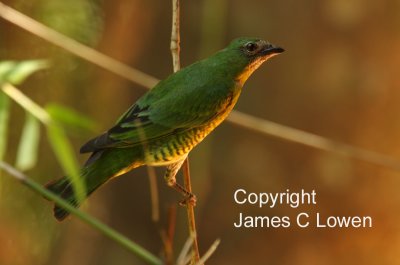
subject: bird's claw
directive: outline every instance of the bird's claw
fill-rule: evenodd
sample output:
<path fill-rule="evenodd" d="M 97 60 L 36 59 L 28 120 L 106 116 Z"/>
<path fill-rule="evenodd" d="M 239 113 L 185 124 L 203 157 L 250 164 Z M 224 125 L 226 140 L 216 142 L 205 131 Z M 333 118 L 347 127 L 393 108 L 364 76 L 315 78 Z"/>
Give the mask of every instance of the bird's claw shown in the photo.
<path fill-rule="evenodd" d="M 184 206 L 190 205 L 194 207 L 195 205 L 196 207 L 197 197 L 193 194 L 191 193 L 181 201 L 180 200 L 179 205 Z"/>

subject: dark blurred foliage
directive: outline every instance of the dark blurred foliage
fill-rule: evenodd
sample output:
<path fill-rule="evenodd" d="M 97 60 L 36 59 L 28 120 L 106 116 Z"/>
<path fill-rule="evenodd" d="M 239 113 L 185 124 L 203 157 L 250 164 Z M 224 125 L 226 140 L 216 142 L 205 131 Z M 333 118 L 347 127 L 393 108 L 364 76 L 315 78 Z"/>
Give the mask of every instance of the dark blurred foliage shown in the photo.
<path fill-rule="evenodd" d="M 225 123 L 191 154 L 193 188 L 198 197 L 197 218 L 200 249 L 202 254 L 217 237 L 223 241 L 208 264 L 400 264 L 400 217 L 399 172 L 258 134 Z M 398 115 L 400 111 L 400 2 L 396 0 L 248 1 L 232 0 L 204 1 L 183 1 L 181 10 L 182 62 L 187 65 L 223 47 L 232 39 L 239 36 L 259 36 L 285 48 L 286 52 L 265 64 L 248 81 L 236 109 L 250 114 L 351 144 L 397 157 L 400 153 L 398 137 L 400 130 Z M 110 56 L 161 79 L 173 72 L 169 48 L 171 9 L 171 1 L 149 0 L 131 0 L 103 1 L 95 0 L 45 1 L 10 0 L 4 3 L 55 29 Z M 15 181 L 3 176 L 0 181 L 0 264 L 14 265 L 65 264 L 94 265 L 143 264 L 136 257 L 74 218 L 59 224 L 51 216 L 51 205 Z M 36 74 L 21 86 L 22 91 L 41 105 L 51 102 L 61 103 L 90 116 L 105 130 L 143 93 L 144 89 L 44 41 L 1 19 L 0 26 L 0 59 L 21 59 L 48 58 L 52 61 L 52 68 Z M 158 226 L 151 222 L 149 186 L 145 168 L 140 168 L 108 184 L 92 196 L 84 209 L 156 254 L 162 249 Z M 373 229 L 332 229 L 268 228 L 236 229 L 232 226 L 240 212 L 255 215 L 293 216 L 299 211 L 318 212 L 328 215 L 369 215 L 373 217 Z M 282 206 L 272 209 L 238 206 L 233 203 L 233 193 L 238 187 L 251 191 L 278 192 L 287 190 L 316 189 L 318 205 L 293 209 Z M 28 175 L 43 183 L 63 174 L 46 141 L 41 141 L 39 164 Z M 13 162 L 23 121 L 23 112 L 14 103 L 12 111 L 11 132 L 7 160 Z M 166 209 L 181 198 L 162 183 L 162 169 L 157 169 L 160 189 L 161 227 L 165 227 Z M 175 252 L 176 256 L 187 237 L 185 208 L 178 208 Z M 72 135 L 76 149 L 94 134 Z M 82 163 L 85 156 L 78 155 Z"/>

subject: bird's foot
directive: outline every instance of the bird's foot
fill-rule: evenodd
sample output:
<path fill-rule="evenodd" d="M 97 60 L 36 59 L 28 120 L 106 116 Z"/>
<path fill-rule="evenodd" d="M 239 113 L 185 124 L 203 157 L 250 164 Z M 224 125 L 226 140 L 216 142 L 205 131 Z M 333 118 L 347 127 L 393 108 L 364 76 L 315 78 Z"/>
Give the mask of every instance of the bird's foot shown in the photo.
<path fill-rule="evenodd" d="M 195 205 L 196 207 L 197 197 L 192 193 L 188 193 L 188 194 L 183 200 L 179 202 L 179 205 L 184 206 L 190 205 L 194 207 Z"/>

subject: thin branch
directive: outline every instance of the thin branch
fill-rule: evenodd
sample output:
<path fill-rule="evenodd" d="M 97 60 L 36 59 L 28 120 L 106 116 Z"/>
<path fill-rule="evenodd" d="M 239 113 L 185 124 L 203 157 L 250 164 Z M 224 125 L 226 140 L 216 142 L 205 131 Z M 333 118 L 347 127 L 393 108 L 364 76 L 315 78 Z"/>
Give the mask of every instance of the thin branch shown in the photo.
<path fill-rule="evenodd" d="M 84 59 L 107 70 L 149 89 L 159 82 L 159 80 L 138 70 L 132 68 L 103 54 L 68 37 L 59 33 L 48 27 L 34 20 L 4 4 L 0 2 L 0 17 L 31 33 Z M 258 132 L 264 135 L 269 135 L 318 149 L 341 154 L 353 158 L 398 171 L 400 170 L 400 161 L 389 156 L 361 148 L 339 142 L 333 141 L 336 144 L 317 144 L 315 137 L 324 142 L 333 143 L 330 139 L 300 130 L 248 115 L 234 110 L 226 120 L 243 128 Z M 338 152 L 336 146 L 347 146 L 350 148 L 345 148 Z M 257 127 L 257 123 L 264 125 Z M 354 153 L 351 149 L 358 150 Z M 310 139 L 304 141 L 305 137 Z"/>
<path fill-rule="evenodd" d="M 201 265 L 205 263 L 203 262 L 206 262 L 216 250 L 220 243 L 220 239 L 218 239 L 214 241 L 214 242 L 207 251 L 195 265 Z"/>
<path fill-rule="evenodd" d="M 8 164 L 0 160 L 0 168 L 35 192 L 48 199 L 55 202 L 58 205 L 77 217 L 90 226 L 101 232 L 104 235 L 116 242 L 120 245 L 144 260 L 145 261 L 150 264 L 161 265 L 162 261 L 151 253 L 115 230 L 109 227 L 103 223 L 98 220 L 74 207 L 64 200 L 53 193 L 46 189 L 36 182 Z"/>
<path fill-rule="evenodd" d="M 175 235 L 176 225 L 176 218 L 177 212 L 176 205 L 174 204 L 169 205 L 168 214 L 167 236 L 170 242 L 172 243 Z"/>
<path fill-rule="evenodd" d="M 46 125 L 50 124 L 51 120 L 51 118 L 49 114 L 43 109 L 29 98 L 26 96 L 19 90 L 14 86 L 9 83 L 4 83 L 0 88 L 6 94 L 16 102 L 23 108 L 28 111 L 36 118 Z"/>
<path fill-rule="evenodd" d="M 172 20 L 171 43 L 170 47 L 173 60 L 173 66 L 174 72 L 180 71 L 180 0 L 172 0 L 173 10 Z M 194 205 L 188 202 L 186 206 L 187 212 L 189 234 L 193 242 L 192 246 L 193 252 L 191 263 L 193 264 L 198 262 L 200 258 L 197 239 L 197 235 L 195 222 Z M 186 190 L 191 193 L 192 192 L 190 174 L 189 161 L 187 156 L 182 166 L 183 170 L 184 181 L 184 185 Z"/>
<path fill-rule="evenodd" d="M 196 263 L 199 261 L 200 257 L 197 236 L 195 218 L 194 208 L 193 204 L 189 203 L 188 202 L 186 206 L 187 208 L 187 213 L 189 232 L 191 238 L 192 238 L 193 242 L 192 247 L 193 251 L 192 260 L 192 264 Z M 184 182 L 185 188 L 188 192 L 192 193 L 189 162 L 189 158 L 187 157 L 184 162 L 182 166 L 183 170 Z"/>
<path fill-rule="evenodd" d="M 152 210 L 152 221 L 156 223 L 159 221 L 159 202 L 158 191 L 157 178 L 156 173 L 154 167 L 147 166 L 147 172 L 149 180 L 150 191 Z"/>
<path fill-rule="evenodd" d="M 159 80 L 149 75 L 144 73 L 99 52 L 72 39 L 40 23 L 12 8 L 0 2 L 0 17 L 41 38 L 74 54 L 109 71 L 121 76 L 139 85 L 149 88 L 153 87 Z"/>
<path fill-rule="evenodd" d="M 171 204 L 168 209 L 167 229 L 162 229 L 160 232 L 163 243 L 164 250 L 165 260 L 164 259 L 166 265 L 170 265 L 174 264 L 174 260 L 173 245 L 175 233 L 176 223 L 176 206 L 175 204 Z"/>
<path fill-rule="evenodd" d="M 178 0 L 172 0 L 173 9 L 172 20 L 172 26 L 171 39 L 170 48 L 173 60 L 173 68 L 174 72 L 176 72 L 180 70 L 180 21 L 180 1 Z"/>
<path fill-rule="evenodd" d="M 373 164 L 400 171 L 400 161 L 392 157 L 375 152 L 360 148 L 336 141 L 314 134 L 279 124 L 269 121 L 236 111 L 232 111 L 228 119 L 230 121 L 237 126 L 251 130 L 259 133 L 266 134 L 289 141 L 301 144 L 345 156 L 358 159 Z"/>

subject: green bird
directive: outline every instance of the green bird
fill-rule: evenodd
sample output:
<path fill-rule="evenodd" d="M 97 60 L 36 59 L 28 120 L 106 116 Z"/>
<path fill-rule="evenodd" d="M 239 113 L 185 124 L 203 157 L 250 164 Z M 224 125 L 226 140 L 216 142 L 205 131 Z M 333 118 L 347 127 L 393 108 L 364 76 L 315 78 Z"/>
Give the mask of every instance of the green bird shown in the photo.
<path fill-rule="evenodd" d="M 239 38 L 234 40 L 224 49 L 207 58 L 182 69 L 159 82 L 156 86 L 141 97 L 121 116 L 113 127 L 99 136 L 89 141 L 81 147 L 80 153 L 92 153 L 80 171 L 80 176 L 85 183 L 87 196 L 109 180 L 142 165 L 155 166 L 166 166 L 165 178 L 167 185 L 172 187 L 184 194 L 189 200 L 194 198 L 192 194 L 188 192 L 176 182 L 175 176 L 191 150 L 198 144 L 226 118 L 236 104 L 245 82 L 252 73 L 266 60 L 284 51 L 284 49 L 273 45 L 263 40 L 254 38 Z M 79 206 L 69 178 L 65 177 L 49 183 L 46 187 L 63 198 L 76 207 Z M 69 212 L 55 204 L 54 215 L 60 221 L 68 216 Z"/>

